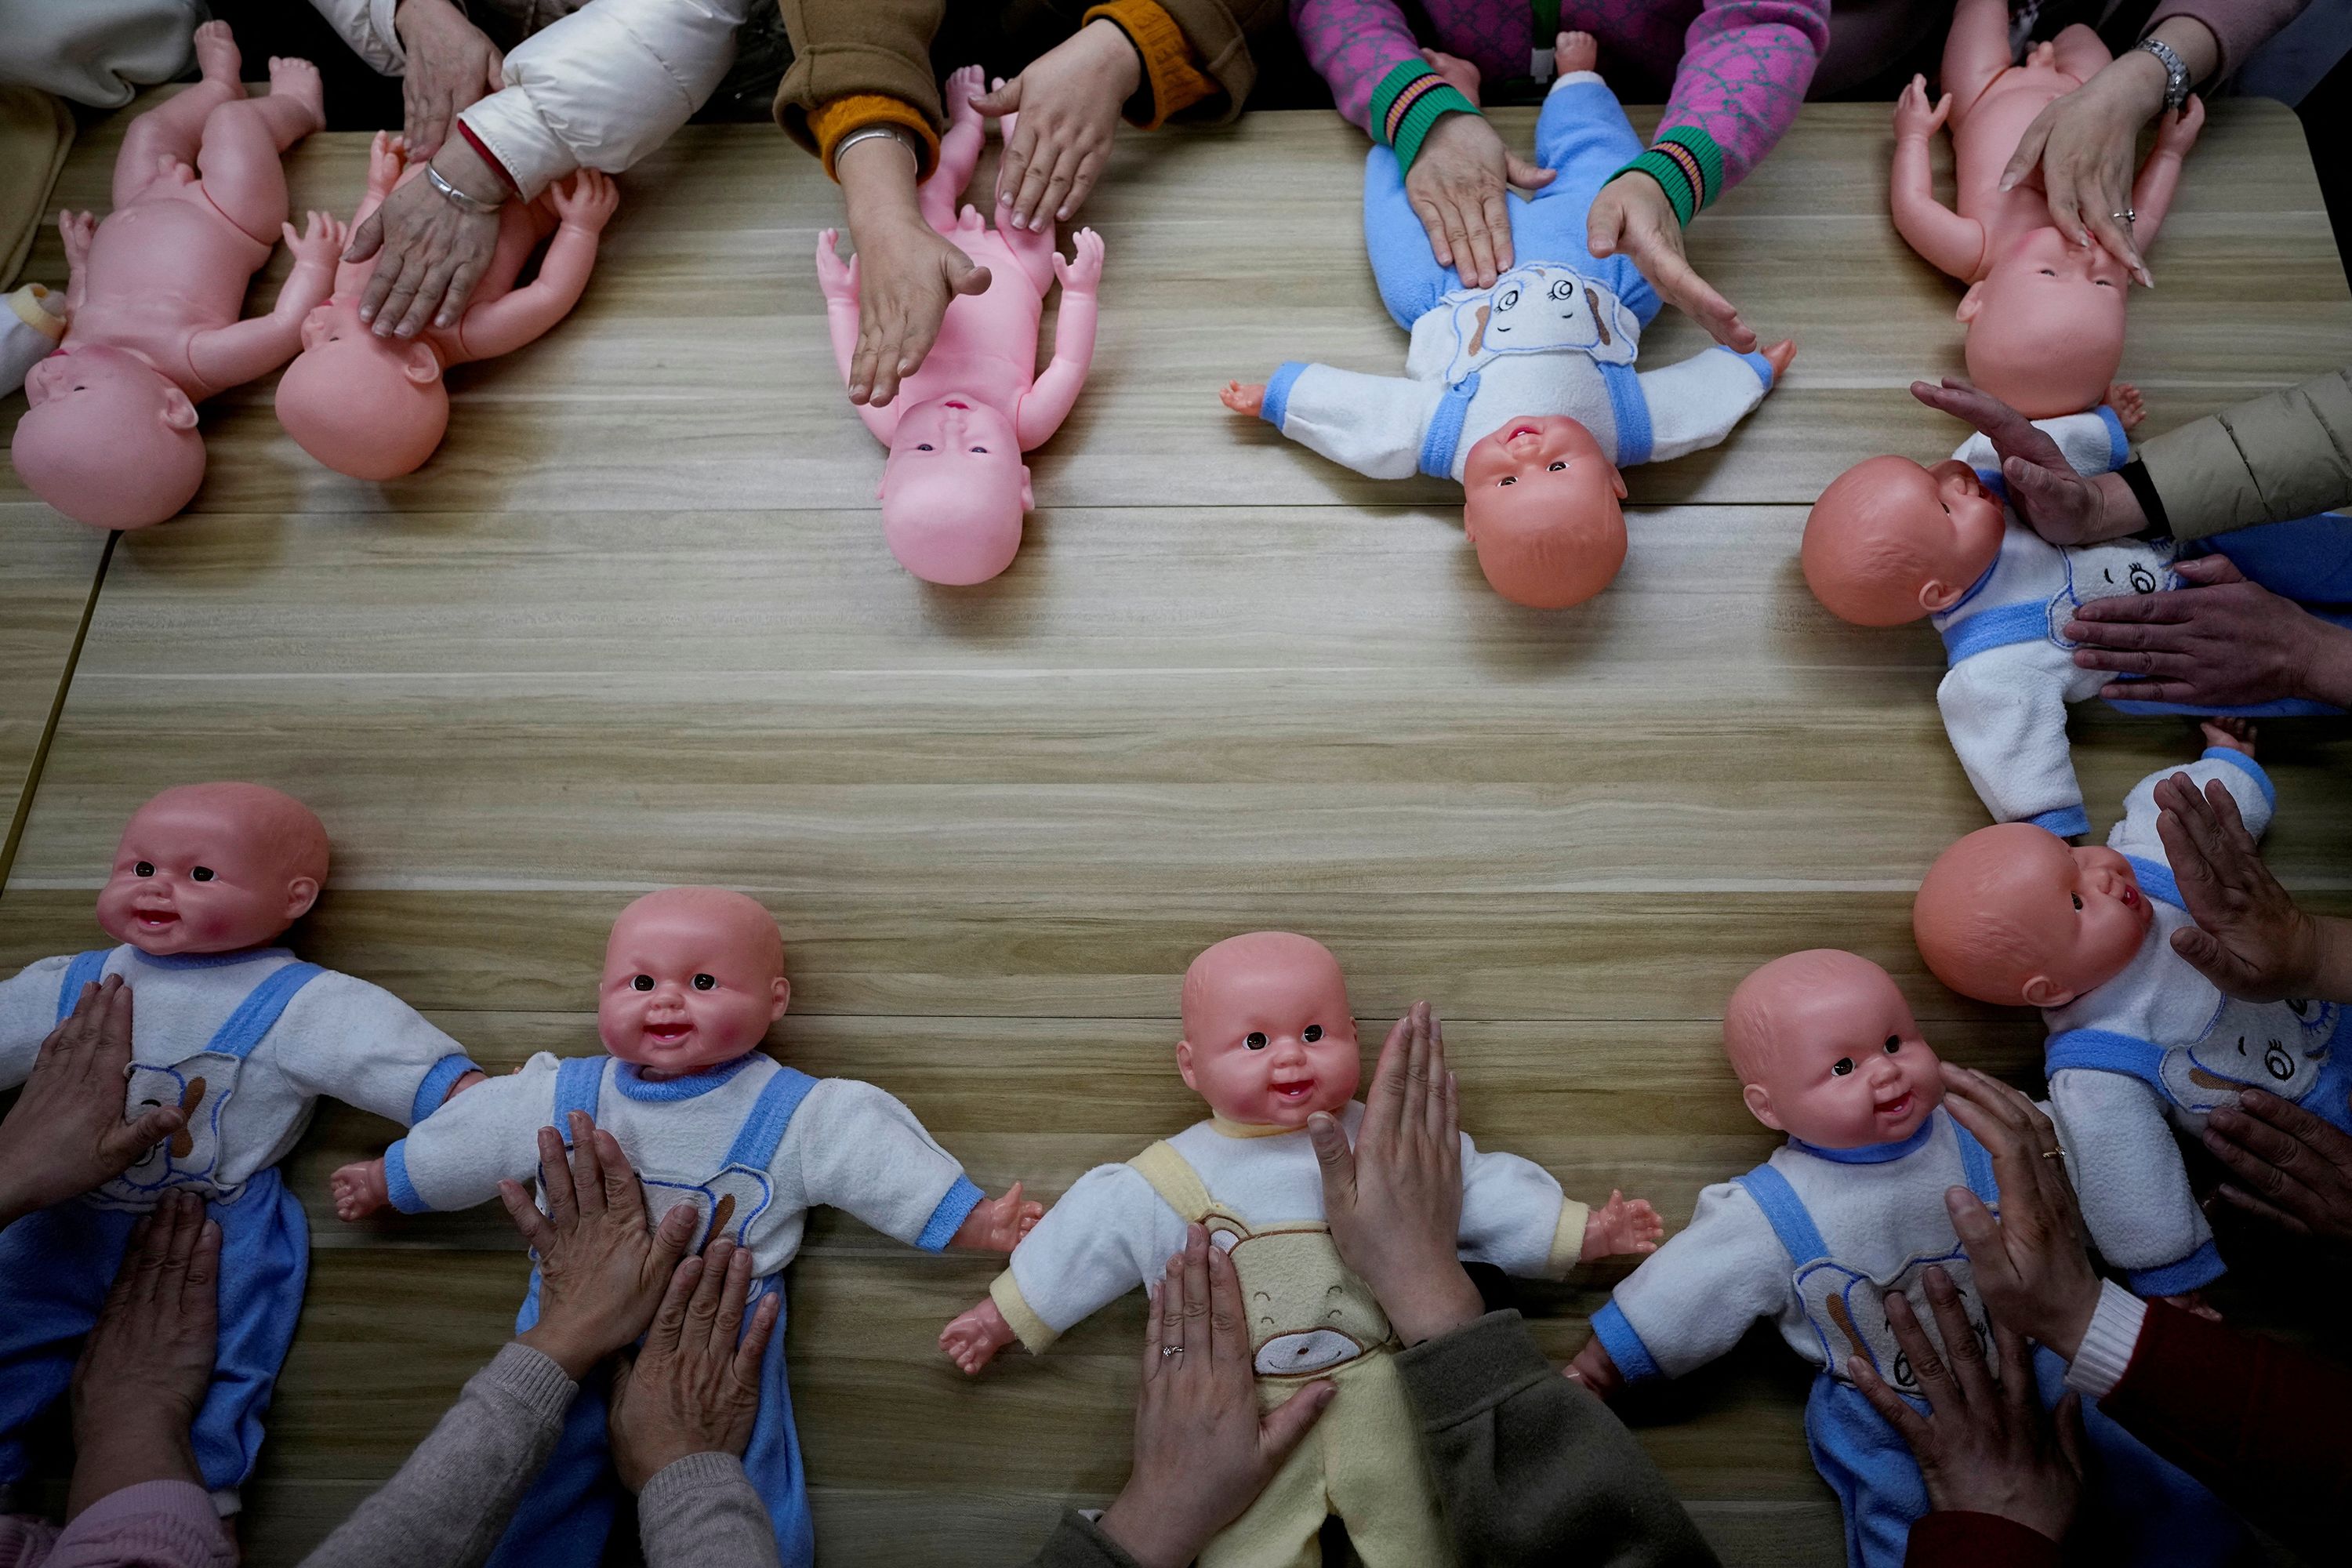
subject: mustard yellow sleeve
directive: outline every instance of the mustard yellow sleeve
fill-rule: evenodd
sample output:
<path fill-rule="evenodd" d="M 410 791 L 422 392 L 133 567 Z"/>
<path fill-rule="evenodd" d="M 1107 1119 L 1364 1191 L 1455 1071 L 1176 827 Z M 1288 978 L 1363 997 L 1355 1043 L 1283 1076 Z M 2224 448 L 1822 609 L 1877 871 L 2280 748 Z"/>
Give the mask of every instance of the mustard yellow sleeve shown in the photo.
<path fill-rule="evenodd" d="M 1184 32 L 1157 0 L 1106 0 L 1085 12 L 1081 26 L 1099 18 L 1110 20 L 1130 38 L 1143 61 L 1147 92 L 1142 105 L 1130 104 L 1128 118 L 1141 130 L 1156 129 L 1171 117 L 1223 90 L 1199 68 Z"/>
<path fill-rule="evenodd" d="M 992 1283 L 989 1295 L 1025 1348 L 1032 1353 L 1041 1353 L 1060 1336 L 1033 1310 L 1023 1296 L 1011 1270 L 1007 1268 Z"/>
<path fill-rule="evenodd" d="M 851 132 L 873 125 L 885 124 L 905 130 L 915 139 L 919 151 L 918 179 L 928 177 L 937 163 L 939 139 L 921 110 L 898 99 L 880 94 L 856 94 L 832 100 L 810 111 L 805 123 L 828 175 L 839 179 L 834 157 L 841 141 Z"/>
<path fill-rule="evenodd" d="M 1555 1279 L 1564 1278 L 1580 1260 L 1591 1210 L 1589 1205 L 1564 1195 L 1548 1262 L 1548 1275 Z"/>

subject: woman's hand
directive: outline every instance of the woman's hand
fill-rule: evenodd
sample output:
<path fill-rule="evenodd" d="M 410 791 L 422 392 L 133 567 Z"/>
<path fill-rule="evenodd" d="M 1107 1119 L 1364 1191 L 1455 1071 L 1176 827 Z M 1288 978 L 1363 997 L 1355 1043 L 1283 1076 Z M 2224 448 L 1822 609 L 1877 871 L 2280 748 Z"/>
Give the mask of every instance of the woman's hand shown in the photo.
<path fill-rule="evenodd" d="M 457 115 L 482 98 L 503 89 L 500 50 L 448 0 L 399 0 L 393 22 L 407 59 L 403 82 L 405 141 L 413 159 L 429 159 L 444 146 Z"/>
<path fill-rule="evenodd" d="M 1437 263 L 1454 268 L 1466 288 L 1490 288 L 1515 262 L 1507 196 L 1510 185 L 1532 189 L 1550 183 L 1554 173 L 1511 153 L 1483 115 L 1456 111 L 1443 115 L 1425 137 L 1403 182 L 1409 203 L 1424 226 Z"/>
<path fill-rule="evenodd" d="M 614 1377 L 608 1421 L 614 1467 L 623 1484 L 635 1493 L 675 1461 L 699 1453 L 745 1454 L 760 1405 L 762 1360 L 781 1308 L 781 1289 L 769 1289 L 745 1321 L 751 1261 L 750 1253 L 722 1240 L 712 1243 L 703 1258 L 684 1259 L 671 1276 L 642 1348 L 630 1365 Z"/>
<path fill-rule="evenodd" d="M 2000 460 L 2011 503 L 2022 520 L 2046 541 L 2064 547 L 2126 536 L 2147 527 L 2147 521 L 2128 485 L 2114 472 L 2086 479 L 2071 468 L 2054 440 L 2011 406 L 1958 378 L 1946 377 L 1940 386 L 1918 380 L 1910 388 L 1916 399 L 1976 428 L 1990 440 Z M 2130 390 L 2120 385 L 2113 389 L 2120 396 Z"/>
<path fill-rule="evenodd" d="M 2078 1201 L 2066 1173 L 2062 1145 L 2053 1123 L 2024 1094 L 1981 1073 L 1942 1062 L 1947 1108 L 1983 1144 L 1992 1160 L 2000 1205 L 1998 1218 L 1966 1187 L 1953 1187 L 1946 1194 L 1946 1205 L 1975 1272 L 1977 1288 L 1991 1316 L 2072 1361 L 2096 1309 L 2101 1289 L 2088 1257 Z"/>
<path fill-rule="evenodd" d="M 2236 1178 L 2218 1189 L 2223 1201 L 2259 1215 L 2294 1234 L 2319 1237 L 2340 1247 L 2352 1243 L 2352 1138 L 2303 1108 L 2257 1089 L 2242 1092 L 2236 1106 L 2215 1109 L 2209 1116 L 2201 1136 L 2205 1145 Z"/>
<path fill-rule="evenodd" d="M 2245 579 L 2228 558 L 2218 554 L 2180 562 L 2174 569 L 2188 586 L 2154 594 L 2091 600 L 2077 606 L 2061 635 L 2077 645 L 2072 658 L 2078 667 L 2144 678 L 2109 682 L 2098 694 L 2105 699 L 2212 707 L 2255 705 L 2288 697 L 2336 700 L 2325 671 L 2344 667 L 2352 633 L 2320 620 L 2298 605 Z"/>
<path fill-rule="evenodd" d="M 360 316 L 379 336 L 414 337 L 429 326 L 445 329 L 454 326 L 495 250 L 499 225 L 498 212 L 470 212 L 435 190 L 427 179 L 415 179 L 394 190 L 355 232 L 343 260 L 355 263 L 376 258 L 376 266 L 361 301 Z M 480 202 L 501 203 L 508 194 L 499 176 L 462 140 L 443 148 L 430 166 L 460 191 Z"/>
<path fill-rule="evenodd" d="M 952 299 L 986 290 L 991 273 L 925 222 L 916 200 L 915 158 L 895 136 L 863 140 L 842 154 L 836 163 L 856 256 L 859 333 L 850 367 L 847 394 L 853 405 L 887 405 L 897 395 L 901 380 L 918 372 L 934 342 Z"/>
<path fill-rule="evenodd" d="M 1676 306 L 1704 327 L 1717 341 L 1740 353 L 1755 353 L 1759 341 L 1730 303 L 1690 267 L 1685 258 L 1682 227 L 1662 187 L 1649 176 L 1637 171 L 1620 174 L 1603 187 L 1588 216 L 1588 250 L 1597 258 L 1623 253 L 1633 260 L 1662 299 Z"/>
<path fill-rule="evenodd" d="M 1142 62 L 1125 32 L 1108 18 L 1097 18 L 1037 58 L 1011 81 L 998 80 L 992 91 L 974 100 L 972 106 L 990 117 L 1018 115 L 1003 148 L 996 182 L 998 221 L 1015 229 L 1034 229 L 1069 220 L 1081 209 L 1108 160 L 1122 106 L 1142 83 Z"/>
<path fill-rule="evenodd" d="M 117 975 L 84 986 L 70 1015 L 46 1037 L 14 1106 L 0 1125 L 0 1225 L 89 1191 L 126 1171 L 159 1142 L 184 1127 L 186 1113 L 177 1105 L 151 1107 L 134 1122 L 125 1122 L 124 1080 L 132 1054 L 132 994 Z"/>
<path fill-rule="evenodd" d="M 73 1374 L 71 1395 L 77 1457 L 68 1500 L 68 1518 L 123 1487 L 151 1480 L 175 1479 L 201 1485 L 189 1429 L 208 1389 L 215 1364 L 221 1232 L 199 1197 L 182 1192 L 167 1194 L 134 1229 L 120 1270 Z"/>

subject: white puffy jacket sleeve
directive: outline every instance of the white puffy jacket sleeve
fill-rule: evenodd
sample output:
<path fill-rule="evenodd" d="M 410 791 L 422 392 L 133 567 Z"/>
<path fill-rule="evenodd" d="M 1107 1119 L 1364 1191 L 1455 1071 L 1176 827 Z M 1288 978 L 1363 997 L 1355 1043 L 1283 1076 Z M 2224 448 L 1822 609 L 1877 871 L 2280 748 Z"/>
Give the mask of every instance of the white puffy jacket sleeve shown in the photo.
<path fill-rule="evenodd" d="M 405 69 L 405 52 L 393 25 L 398 0 L 310 0 L 314 8 L 368 65 L 383 76 L 402 76 Z"/>

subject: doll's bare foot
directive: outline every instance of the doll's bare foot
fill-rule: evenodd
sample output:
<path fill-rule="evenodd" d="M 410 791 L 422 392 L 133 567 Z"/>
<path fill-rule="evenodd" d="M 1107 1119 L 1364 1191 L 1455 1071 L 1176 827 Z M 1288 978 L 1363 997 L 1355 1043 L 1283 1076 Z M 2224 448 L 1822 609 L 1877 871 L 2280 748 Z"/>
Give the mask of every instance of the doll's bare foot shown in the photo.
<path fill-rule="evenodd" d="M 1262 415 L 1266 387 L 1265 384 L 1244 384 L 1232 380 L 1220 393 L 1221 401 L 1228 409 L 1251 416 Z"/>
<path fill-rule="evenodd" d="M 2201 722 L 2200 727 L 2207 746 L 2237 752 L 2249 757 L 2255 756 L 2257 727 L 2248 719 L 2230 717 L 2217 717 Z"/>
<path fill-rule="evenodd" d="M 1776 380 L 1786 374 L 1797 353 L 1797 346 L 1793 340 L 1784 340 L 1766 347 L 1760 351 L 1762 355 L 1773 368 Z"/>
<path fill-rule="evenodd" d="M 940 1346 L 967 1375 L 976 1375 L 984 1369 L 999 1352 L 1016 1338 L 992 1300 L 985 1301 L 952 1321 L 940 1333 Z"/>
<path fill-rule="evenodd" d="M 986 79 L 981 66 L 975 64 L 960 68 L 950 75 L 945 83 L 945 103 L 950 122 L 982 122 L 983 117 L 971 106 L 974 100 L 985 94 Z"/>
<path fill-rule="evenodd" d="M 208 82 L 236 87 L 242 95 L 241 68 L 241 53 L 235 42 L 229 25 L 225 21 L 212 20 L 196 28 L 194 37 L 194 48 L 202 77 Z"/>
<path fill-rule="evenodd" d="M 1433 49 L 1425 48 L 1421 51 L 1423 58 L 1444 80 L 1459 90 L 1475 106 L 1480 102 L 1481 74 L 1476 65 L 1467 59 Z"/>
<path fill-rule="evenodd" d="M 1554 51 L 1556 73 L 1562 76 L 1574 72 L 1588 72 L 1597 69 L 1598 47 L 1596 37 L 1589 33 L 1578 31 L 1561 31 L 1556 39 Z"/>
<path fill-rule="evenodd" d="M 2132 384 L 2118 381 L 2109 384 L 2104 400 L 2115 412 L 2125 429 L 2129 430 L 2136 427 L 2146 417 L 2145 401 L 2139 390 Z"/>
<path fill-rule="evenodd" d="M 349 1223 L 362 1219 L 391 1205 L 383 1160 L 377 1159 L 351 1163 L 335 1171 L 330 1180 L 335 1210 L 340 1220 Z"/>
<path fill-rule="evenodd" d="M 272 57 L 268 64 L 272 99 L 289 99 L 308 109 L 315 122 L 311 128 L 314 132 L 325 129 L 321 78 L 318 69 L 310 60 L 289 57 Z"/>

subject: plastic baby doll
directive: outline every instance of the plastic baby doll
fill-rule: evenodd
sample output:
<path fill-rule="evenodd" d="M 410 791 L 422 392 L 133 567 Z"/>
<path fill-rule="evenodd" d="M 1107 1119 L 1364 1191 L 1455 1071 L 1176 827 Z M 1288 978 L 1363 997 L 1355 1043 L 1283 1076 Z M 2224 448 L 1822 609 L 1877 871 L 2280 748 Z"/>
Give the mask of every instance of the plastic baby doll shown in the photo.
<path fill-rule="evenodd" d="M 1930 969 L 1952 989 L 1987 1003 L 2041 1007 L 2050 1034 L 2045 1058 L 2054 1117 L 2066 1139 L 2091 1239 L 2141 1295 L 2183 1296 L 2209 1283 L 2224 1270 L 2171 1132 L 2174 1125 L 2192 1131 L 2249 1083 L 2298 1103 L 2338 1127 L 2352 1131 L 2352 1051 L 2336 1052 L 2345 1011 L 2324 1002 L 2246 1003 L 2225 997 L 2171 947 L 2171 933 L 2193 922 L 2184 910 L 2157 826 L 2156 784 L 2179 771 L 2202 786 L 2218 779 L 2235 799 L 2249 831 L 2259 837 L 2273 816 L 2275 795 L 2242 721 L 2206 724 L 2209 747 L 2197 763 L 2152 774 L 2134 787 L 2105 847 L 2074 847 L 2022 823 L 1979 829 L 1944 851 L 1924 879 L 1913 910 L 1914 936 Z"/>
<path fill-rule="evenodd" d="M 878 490 L 886 541 L 896 558 L 919 578 L 940 584 L 964 585 L 988 581 L 1009 567 L 1020 543 L 1023 515 L 1034 505 L 1029 471 L 1020 458 L 1053 437 L 1075 405 L 1093 359 L 1103 245 L 1091 229 L 1078 230 L 1074 260 L 1059 257 L 1050 220 L 1010 231 L 987 226 L 977 208 L 955 204 L 976 167 L 985 139 L 985 119 L 972 104 L 985 86 L 977 66 L 956 71 L 945 84 L 950 126 L 940 142 L 936 168 L 918 192 L 925 221 L 983 268 L 993 280 L 982 292 L 951 300 L 932 349 L 890 404 L 857 407 L 868 429 L 890 449 Z M 820 234 L 815 258 L 838 368 L 846 382 L 858 337 L 858 270 L 855 257 L 845 263 L 835 252 L 836 230 Z M 1063 285 L 1051 361 L 1043 374 L 1034 371 L 1044 297 L 1057 278 Z M 1007 114 L 999 127 L 1009 141 L 1017 117 Z"/>
<path fill-rule="evenodd" d="M 279 154 L 324 123 L 320 74 L 307 60 L 272 58 L 270 94 L 248 99 L 239 77 L 240 58 L 226 24 L 215 21 L 197 28 L 194 41 L 203 80 L 132 121 L 117 160 L 110 216 L 97 224 L 88 213 L 59 216 L 69 269 L 61 352 L 34 365 L 25 383 L 30 406 L 16 429 L 11 453 L 18 474 L 36 494 L 75 520 L 106 528 L 139 528 L 173 517 L 195 495 L 206 465 L 194 404 L 274 370 L 297 351 L 303 318 L 327 297 L 345 232 L 323 215 L 312 213 L 301 236 L 285 225 L 289 201 Z M 239 320 L 249 279 L 266 264 L 281 228 L 297 261 L 268 316 Z"/>
<path fill-rule="evenodd" d="M 1310 1562 L 1326 1515 L 1342 1516 L 1356 1551 L 1370 1568 L 1445 1563 L 1452 1554 L 1392 1358 L 1398 1344 L 1370 1292 L 1340 1263 L 1325 1225 L 1319 1167 L 1305 1127 L 1316 1110 L 1336 1115 L 1352 1142 L 1364 1111 L 1353 1100 L 1360 1068 L 1355 1026 L 1339 963 L 1319 942 L 1288 932 L 1257 932 L 1229 938 L 1200 953 L 1184 975 L 1177 1067 L 1186 1085 L 1209 1103 L 1213 1116 L 1127 1162 L 1086 1173 L 1017 1248 L 986 1300 L 947 1325 L 940 1344 L 966 1373 L 976 1373 L 1014 1339 L 1037 1353 L 1070 1327 L 1158 1274 L 1193 1222 L 1230 1253 L 1255 1308 L 1250 1326 L 1261 1392 L 1270 1405 L 1309 1380 L 1329 1378 L 1338 1393 L 1321 1420 L 1255 1503 L 1201 1555 L 1203 1567 Z M 1559 1278 L 1580 1259 L 1653 1250 L 1664 1229 L 1648 1204 L 1615 1194 L 1598 1212 L 1569 1198 L 1543 1168 L 1513 1154 L 1478 1152 L 1465 1136 L 1461 1254 L 1525 1277 Z"/>
<path fill-rule="evenodd" d="M 263 1415 L 296 1325 L 308 1263 L 304 1211 L 274 1168 L 306 1127 L 317 1098 L 326 1094 L 404 1124 L 416 1123 L 480 1076 L 460 1047 L 386 991 L 302 961 L 271 942 L 312 907 L 329 869 L 329 841 L 316 816 L 290 796 L 252 784 L 215 783 L 170 788 L 142 805 L 125 827 L 97 906 L 99 925 L 123 946 L 40 960 L 0 984 L 0 1089 L 25 1081 L 43 1037 L 71 1010 L 86 984 L 119 975 L 136 999 L 127 1109 L 174 1103 L 187 1113 L 184 1129 L 95 1193 L 26 1217 L 0 1234 L 0 1483 L 16 1480 L 26 1468 L 22 1429 L 67 1388 L 82 1337 L 96 1320 L 138 1216 L 175 1188 L 199 1192 L 222 1229 L 218 1355 L 208 1394 L 193 1425 L 193 1451 L 221 1512 L 231 1512 L 261 1444 Z"/>
<path fill-rule="evenodd" d="M 689 1204 L 699 1221 L 694 1249 L 723 1237 L 752 1253 L 756 1298 L 782 1288 L 782 1271 L 799 1250 L 808 1209 L 825 1204 L 845 1209 L 878 1230 L 926 1250 L 1008 1251 L 1043 1211 L 1013 1189 L 989 1201 L 901 1102 L 859 1080 L 812 1078 L 761 1053 L 758 1047 L 790 1000 L 781 931 L 766 909 L 745 894 L 712 888 L 675 888 L 643 896 L 621 912 L 608 941 L 596 1017 L 606 1055 L 564 1058 L 541 1052 L 512 1075 L 489 1079 L 377 1159 L 347 1166 L 334 1175 L 337 1213 L 348 1222 L 392 1205 L 405 1213 L 472 1207 L 537 1172 L 539 1130 L 583 1110 L 620 1141 L 643 1179 L 653 1219 Z M 521 1504 L 491 1562 L 577 1565 L 600 1561 L 614 1508 L 602 1392 L 583 1390 L 549 1464 Z M 764 1361 L 761 1404 L 744 1466 L 770 1508 L 783 1563 L 810 1563 L 814 1545 L 783 1360 L 781 1320 Z M 518 1327 L 536 1321 L 539 1280 L 535 1271 Z"/>
<path fill-rule="evenodd" d="M 1602 185 L 1645 149 L 1594 68 L 1598 51 L 1590 34 L 1561 33 L 1554 53 L 1559 72 L 1537 122 L 1537 158 L 1559 175 L 1532 198 L 1507 197 L 1517 264 L 1488 289 L 1464 289 L 1455 270 L 1437 265 L 1391 149 L 1376 144 L 1367 155 L 1364 196 L 1365 240 L 1384 303 L 1412 338 L 1403 376 L 1384 376 L 1291 362 L 1262 385 L 1229 384 L 1222 397 L 1230 409 L 1261 416 L 1308 448 L 1377 479 L 1423 473 L 1464 483 L 1465 531 L 1489 584 L 1507 600 L 1538 608 L 1560 608 L 1590 599 L 1612 582 L 1625 554 L 1622 468 L 1716 446 L 1759 402 L 1795 355 L 1793 342 L 1747 355 L 1715 347 L 1662 371 L 1635 372 L 1640 335 L 1661 308 L 1652 286 L 1625 256 L 1595 260 L 1584 247 L 1587 211 Z M 1448 79 L 1475 98 L 1476 72 L 1466 63 L 1441 56 Z"/>
<path fill-rule="evenodd" d="M 1895 227 L 1921 258 L 1969 286 L 1957 312 L 1967 330 L 1965 355 L 1971 381 L 2032 418 L 2077 413 L 2096 404 L 2121 363 L 2129 268 L 2094 239 L 2077 247 L 2053 225 L 2039 171 L 2007 192 L 1998 184 L 2025 130 L 2049 102 L 2077 89 L 2113 58 L 2093 29 L 2078 23 L 2034 47 L 2025 66 L 2011 66 L 2008 0 L 1959 0 L 1942 63 L 1943 98 L 1931 107 L 1917 77 L 1897 100 L 1891 205 Z M 2183 113 L 2167 115 L 2126 215 L 2143 250 L 2156 236 L 2204 118 L 2202 102 L 2192 98 Z M 1944 207 L 1934 195 L 1928 141 L 1948 116 L 1952 123 L 1958 212 Z"/>
<path fill-rule="evenodd" d="M 1859 1568 L 1893 1568 L 1904 1559 L 1910 1525 L 1928 1509 L 1924 1483 L 1907 1445 L 1853 1386 L 1847 1363 L 1856 1357 L 1923 1410 L 1916 1380 L 1886 1326 L 1885 1298 L 1909 1296 L 1924 1328 L 1934 1321 L 1925 1295 L 1925 1270 L 1938 1266 L 1954 1280 L 1979 1338 L 1990 1342 L 1985 1312 L 1944 1203 L 1947 1190 L 1962 1186 L 1998 1207 L 1990 1155 L 1945 1110 L 1938 1061 L 1895 984 L 1878 965 L 1848 952 L 1812 949 L 1779 958 L 1748 975 L 1727 1005 L 1723 1045 L 1751 1114 L 1789 1141 L 1755 1170 L 1702 1191 L 1691 1226 L 1642 1264 L 1592 1319 L 1593 1336 L 1568 1370 L 1605 1398 L 1627 1383 L 1682 1376 L 1730 1351 L 1759 1318 L 1819 1370 L 1805 1411 L 1809 1450 L 1843 1509 L 1848 1560 Z M 2207 1493 L 2095 1412 L 2085 1412 L 2106 1497 L 2131 1504 L 2123 1561 L 2173 1564 L 2223 1561 L 2239 1542 L 2235 1521 Z M 2045 1404 L 2063 1394 L 2063 1363 L 2043 1350 L 2036 1365 Z"/>
<path fill-rule="evenodd" d="M 617 188 L 604 174 L 582 168 L 531 205 L 510 201 L 500 210 L 497 246 L 458 321 L 447 328 L 431 327 L 412 340 L 376 335 L 359 321 L 358 308 L 379 258 L 338 266 L 331 300 L 309 313 L 301 326 L 302 352 L 287 369 L 275 395 L 278 419 L 299 445 L 327 467 L 357 479 L 382 480 L 412 472 L 431 457 L 446 433 L 450 401 L 443 375 L 449 365 L 509 353 L 545 334 L 578 303 L 595 261 L 599 235 L 617 208 Z M 425 163 L 408 162 L 402 139 L 380 131 L 372 145 L 367 192 L 350 226 L 359 227 L 397 185 L 422 176 Z M 518 289 L 514 283 L 535 246 L 552 237 L 533 282 Z"/>

